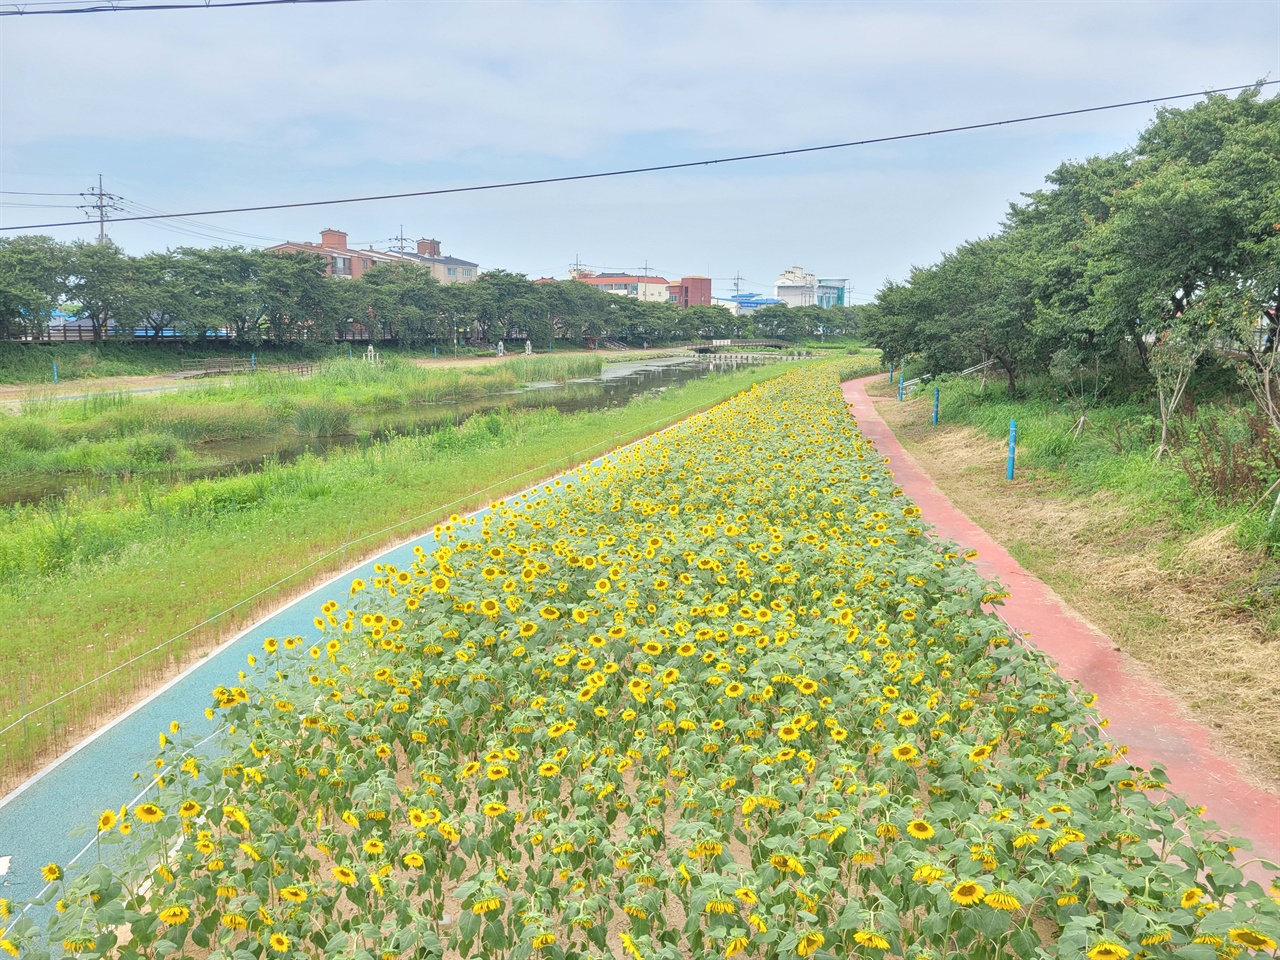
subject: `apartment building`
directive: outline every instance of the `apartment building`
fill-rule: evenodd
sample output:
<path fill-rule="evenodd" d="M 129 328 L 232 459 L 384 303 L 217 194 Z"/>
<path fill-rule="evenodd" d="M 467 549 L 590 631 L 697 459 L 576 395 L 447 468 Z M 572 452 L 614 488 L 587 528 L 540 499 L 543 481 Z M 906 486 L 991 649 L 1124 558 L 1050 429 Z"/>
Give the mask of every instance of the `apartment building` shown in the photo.
<path fill-rule="evenodd" d="M 334 277 L 357 279 L 374 266 L 382 263 L 409 262 L 429 267 L 433 276 L 442 284 L 474 282 L 480 271 L 477 263 L 442 254 L 440 241 L 432 239 L 417 240 L 417 252 L 360 250 L 349 248 L 348 235 L 344 231 L 327 228 L 321 231 L 319 243 L 291 241 L 265 248 L 273 252 L 304 252 L 322 256 L 328 261 L 327 272 Z"/>

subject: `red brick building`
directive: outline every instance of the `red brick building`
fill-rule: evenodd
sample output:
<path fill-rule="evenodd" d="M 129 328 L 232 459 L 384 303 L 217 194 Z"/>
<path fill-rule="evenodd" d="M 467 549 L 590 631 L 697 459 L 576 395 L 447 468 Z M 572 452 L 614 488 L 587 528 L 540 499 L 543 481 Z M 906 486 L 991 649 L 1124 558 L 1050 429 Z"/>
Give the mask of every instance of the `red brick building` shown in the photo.
<path fill-rule="evenodd" d="M 308 242 L 289 242 L 265 248 L 273 252 L 304 252 L 320 255 L 328 260 L 327 272 L 332 276 L 357 279 L 375 264 L 392 262 L 395 258 L 387 254 L 374 251 L 356 250 L 348 248 L 347 235 L 344 231 L 327 228 L 321 231 L 319 245 Z"/>
<path fill-rule="evenodd" d="M 712 305 L 712 282 L 709 277 L 693 275 L 682 277 L 679 282 L 668 284 L 668 300 L 677 304 L 683 309 L 693 305 Z"/>

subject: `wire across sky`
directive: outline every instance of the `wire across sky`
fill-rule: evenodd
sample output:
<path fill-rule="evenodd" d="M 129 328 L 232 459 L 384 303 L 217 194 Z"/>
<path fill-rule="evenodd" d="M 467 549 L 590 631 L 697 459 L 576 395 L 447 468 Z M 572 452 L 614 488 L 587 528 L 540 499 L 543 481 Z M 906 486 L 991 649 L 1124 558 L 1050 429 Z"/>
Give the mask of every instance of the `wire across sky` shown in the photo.
<path fill-rule="evenodd" d="M 192 0 L 188 2 L 155 2 L 151 0 L 140 0 L 136 3 L 129 0 L 105 0 L 87 4 L 80 0 L 25 0 L 21 2 L 0 3 L 0 17 L 11 16 L 57 15 L 143 11 L 236 8 L 304 4 L 370 2 L 370 0 Z"/>
<path fill-rule="evenodd" d="M 204 217 L 229 214 L 330 206 L 509 189 L 610 178 L 801 155 L 965 132 L 984 130 L 1019 124 L 1228 93 L 1280 84 L 1280 79 L 1233 86 L 1038 114 L 830 144 L 598 172 L 387 194 L 187 211 L 180 213 L 155 213 L 106 218 L 105 222 L 118 223 Z M 39 223 L 0 227 L 0 232 L 82 226 L 83 220 Z"/>

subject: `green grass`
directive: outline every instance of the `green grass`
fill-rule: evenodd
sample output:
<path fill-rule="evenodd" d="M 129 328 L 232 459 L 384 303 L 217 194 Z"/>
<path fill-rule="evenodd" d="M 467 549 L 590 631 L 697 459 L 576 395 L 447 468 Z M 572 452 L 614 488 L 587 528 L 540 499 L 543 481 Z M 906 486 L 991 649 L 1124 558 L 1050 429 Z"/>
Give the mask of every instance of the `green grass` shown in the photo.
<path fill-rule="evenodd" d="M 828 337 L 823 339 L 808 339 L 798 342 L 797 346 L 816 352 L 820 355 L 843 354 L 851 356 L 879 356 L 881 351 L 868 345 L 867 341 L 856 337 Z"/>
<path fill-rule="evenodd" d="M 323 361 L 313 377 L 267 372 L 251 375 L 209 379 L 180 392 L 159 394 L 130 394 L 118 390 L 90 393 L 76 399 L 60 400 L 37 390 L 28 395 L 20 415 L 0 417 L 0 476 L 12 482 L 65 473 L 107 476 L 140 473 L 161 473 L 203 462 L 197 444 L 260 437 L 327 437 L 380 430 L 391 414 L 428 404 L 464 402 L 515 390 L 523 382 L 567 380 L 598 375 L 603 364 L 597 355 L 542 355 L 476 367 L 421 367 L 394 356 L 377 365 L 343 359 Z"/>
<path fill-rule="evenodd" d="M 1156 461 L 1155 454 L 1160 425 L 1147 404 L 1135 401 L 1079 406 L 1037 395 L 1016 399 L 1008 398 L 1002 382 L 982 385 L 974 378 L 941 380 L 940 421 L 970 425 L 997 439 L 1007 437 L 1011 418 L 1017 422 L 1017 467 L 1045 472 L 1060 480 L 1067 491 L 1081 496 L 1104 490 L 1120 496 L 1131 512 L 1134 525 L 1165 524 L 1178 533 L 1194 536 L 1235 523 L 1237 541 L 1246 548 L 1263 548 L 1280 556 L 1280 518 L 1269 522 L 1267 509 L 1250 509 L 1275 474 L 1262 462 L 1238 483 L 1222 472 L 1224 452 L 1202 442 L 1204 430 L 1238 447 L 1249 442 L 1244 410 L 1221 406 L 1202 405 L 1192 418 L 1179 421 L 1176 434 L 1181 440 L 1172 454 Z M 1196 465 L 1206 456 L 1211 464 L 1209 471 Z"/>
<path fill-rule="evenodd" d="M 0 342 L 0 384 L 53 384 L 53 363 L 57 364 L 59 381 L 79 381 L 121 376 L 143 376 L 167 374 L 181 370 L 181 360 L 223 357 L 241 357 L 248 359 L 251 353 L 263 364 L 310 362 L 347 355 L 346 348 L 333 345 L 291 345 L 275 347 L 235 348 L 226 345 L 121 343 L 40 345 Z"/>
<path fill-rule="evenodd" d="M 696 412 L 790 368 L 777 364 L 702 379 L 617 408 L 563 416 L 551 410 L 485 414 L 432 434 L 396 437 L 322 458 L 312 456 L 245 475 L 207 479 L 175 486 L 146 481 L 121 482 L 100 494 L 73 497 L 64 504 L 11 508 L 0 523 L 0 622 L 21 627 L 0 633 L 0 728 L 19 715 L 22 691 L 28 704 L 42 704 L 207 619 L 216 620 L 66 700 L 41 716 L 41 726 L 16 727 L 0 737 L 0 766 L 11 779 L 87 732 L 95 716 L 131 701 L 146 684 L 168 674 L 188 655 L 235 631 L 305 585 L 431 525 L 439 516 L 465 511 Z M 219 614 L 286 577 L 231 613 Z"/>
<path fill-rule="evenodd" d="M 365 347 L 359 345 L 325 344 L 262 345 L 242 347 L 225 344 L 120 343 L 108 342 L 98 345 L 77 343 L 36 345 L 0 341 L 0 385 L 53 385 L 53 364 L 57 364 L 59 382 L 88 381 L 121 376 L 154 376 L 179 372 L 183 360 L 236 357 L 248 360 L 252 354 L 259 364 L 313 363 L 360 357 Z M 511 360 L 550 359 L 557 361 L 546 369 L 559 369 L 561 362 L 587 361 L 586 367 L 596 364 L 596 373 L 574 373 L 573 377 L 598 375 L 599 354 L 571 352 L 583 350 L 581 344 L 558 344 L 555 354 L 538 353 L 532 359 L 517 354 Z M 433 353 L 431 347 L 411 349 L 381 345 L 376 348 L 385 360 L 437 357 L 442 364 L 455 359 L 454 347 L 450 344 Z M 493 356 L 493 351 L 460 346 L 457 357 Z"/>
<path fill-rule="evenodd" d="M 503 362 L 502 366 L 507 369 L 522 383 L 555 381 L 562 383 L 569 380 L 599 377 L 603 368 L 603 360 L 599 353 L 582 354 L 553 354 L 534 356 L 517 355 Z"/>

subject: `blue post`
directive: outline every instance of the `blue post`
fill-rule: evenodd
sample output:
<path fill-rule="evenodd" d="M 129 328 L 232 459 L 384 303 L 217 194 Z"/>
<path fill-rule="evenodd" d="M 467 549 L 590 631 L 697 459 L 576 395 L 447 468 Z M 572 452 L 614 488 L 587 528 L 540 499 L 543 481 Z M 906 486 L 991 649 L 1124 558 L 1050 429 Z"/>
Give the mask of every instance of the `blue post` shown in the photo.
<path fill-rule="evenodd" d="M 349 360 L 353 359 L 352 347 L 350 343 L 348 345 L 349 356 Z"/>
<path fill-rule="evenodd" d="M 891 384 L 893 380 L 894 368 L 894 364 L 892 360 L 889 365 L 889 381 Z"/>
<path fill-rule="evenodd" d="M 256 353 L 251 353 L 251 372 L 256 372 Z"/>
<path fill-rule="evenodd" d="M 903 399 L 903 376 L 900 371 L 898 382 L 898 400 L 900 403 Z"/>
<path fill-rule="evenodd" d="M 1014 477 L 1015 460 L 1016 438 L 1017 434 L 1016 427 L 1016 421 L 1011 418 L 1010 425 L 1008 454 L 1007 473 L 1007 480 L 1011 481 Z"/>
<path fill-rule="evenodd" d="M 935 386 L 934 395 L 934 400 L 932 418 L 932 424 L 937 427 L 939 416 L 940 387 Z"/>
<path fill-rule="evenodd" d="M 59 381 L 56 362 L 53 362 L 53 381 L 56 385 Z"/>
<path fill-rule="evenodd" d="M 438 347 L 433 344 L 433 359 L 438 359 Z"/>

